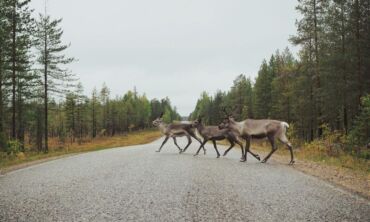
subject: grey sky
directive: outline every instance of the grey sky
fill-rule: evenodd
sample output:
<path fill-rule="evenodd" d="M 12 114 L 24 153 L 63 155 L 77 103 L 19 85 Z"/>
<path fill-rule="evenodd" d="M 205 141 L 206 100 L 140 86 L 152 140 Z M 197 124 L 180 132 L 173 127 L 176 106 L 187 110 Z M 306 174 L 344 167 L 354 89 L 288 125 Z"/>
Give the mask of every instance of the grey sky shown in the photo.
<path fill-rule="evenodd" d="M 85 88 L 86 94 L 89 94 L 95 85 L 99 90 L 104 81 L 111 90 L 112 96 L 121 95 L 135 86 L 140 93 L 146 93 L 149 98 L 162 98 L 168 96 L 182 115 L 187 115 L 192 111 L 199 96 L 202 91 L 213 93 L 218 89 L 225 90 L 229 89 L 234 78 L 242 72 L 254 80 L 262 60 L 269 57 L 276 49 L 283 49 L 287 46 L 291 47 L 288 41 L 289 36 L 295 33 L 295 21 L 298 16 L 295 10 L 296 0 L 184 0 L 107 0 L 103 1 L 93 0 L 48 0 L 47 8 L 50 15 L 55 18 L 63 17 L 64 40 L 72 43 L 67 53 L 80 60 L 69 67 L 77 74 Z M 38 12 L 44 12 L 44 0 L 33 0 L 31 5 Z"/>

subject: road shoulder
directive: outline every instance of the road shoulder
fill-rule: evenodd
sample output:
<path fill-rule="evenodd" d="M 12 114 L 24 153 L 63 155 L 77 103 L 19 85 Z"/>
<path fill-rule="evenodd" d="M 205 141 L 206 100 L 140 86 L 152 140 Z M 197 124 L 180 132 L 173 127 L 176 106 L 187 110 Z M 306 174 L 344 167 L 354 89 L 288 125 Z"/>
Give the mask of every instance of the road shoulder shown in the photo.
<path fill-rule="evenodd" d="M 296 159 L 296 161 L 292 168 L 299 171 L 304 173 L 318 178 L 328 182 L 333 185 L 337 186 L 351 193 L 356 194 L 370 201 L 370 176 L 366 173 L 340 167 L 322 164 L 316 162 Z M 270 158 L 276 163 L 283 164 L 287 164 L 291 158 L 286 155 L 277 153 Z M 263 156 L 267 155 L 267 152 L 263 151 L 259 151 L 257 152 L 263 154 Z"/>

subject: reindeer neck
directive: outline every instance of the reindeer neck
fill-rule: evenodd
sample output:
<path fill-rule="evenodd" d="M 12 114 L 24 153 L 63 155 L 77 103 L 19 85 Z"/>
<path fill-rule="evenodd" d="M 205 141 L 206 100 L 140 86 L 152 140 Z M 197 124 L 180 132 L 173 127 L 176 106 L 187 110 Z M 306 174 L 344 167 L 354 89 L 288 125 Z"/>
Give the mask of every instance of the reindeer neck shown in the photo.
<path fill-rule="evenodd" d="M 197 128 L 197 129 L 199 132 L 200 134 L 205 128 L 205 127 L 202 123 L 198 125 Z"/>
<path fill-rule="evenodd" d="M 230 124 L 232 130 L 239 132 L 237 133 L 242 133 L 243 131 L 244 125 L 244 121 L 240 122 L 238 122 L 234 120 L 230 120 L 231 124 L 231 126 Z"/>
<path fill-rule="evenodd" d="M 161 132 L 165 134 L 167 129 L 168 124 L 167 126 L 167 124 L 162 122 L 162 123 L 159 124 L 158 127 L 159 128 Z"/>

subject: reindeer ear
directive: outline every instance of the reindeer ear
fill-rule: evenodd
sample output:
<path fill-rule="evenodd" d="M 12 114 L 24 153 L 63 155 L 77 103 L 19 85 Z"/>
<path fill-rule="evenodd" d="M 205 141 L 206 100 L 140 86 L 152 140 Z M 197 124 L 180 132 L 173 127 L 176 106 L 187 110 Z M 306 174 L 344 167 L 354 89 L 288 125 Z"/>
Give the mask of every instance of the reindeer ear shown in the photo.
<path fill-rule="evenodd" d="M 162 111 L 159 117 L 160 118 L 162 118 L 164 114 Z"/>

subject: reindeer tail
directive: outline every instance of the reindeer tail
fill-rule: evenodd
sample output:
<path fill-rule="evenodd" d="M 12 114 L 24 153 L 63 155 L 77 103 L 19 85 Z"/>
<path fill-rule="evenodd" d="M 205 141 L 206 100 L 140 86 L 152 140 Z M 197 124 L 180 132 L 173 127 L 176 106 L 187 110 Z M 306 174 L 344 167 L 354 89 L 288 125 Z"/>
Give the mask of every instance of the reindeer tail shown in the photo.
<path fill-rule="evenodd" d="M 289 129 L 289 124 L 286 122 L 281 122 L 281 125 L 287 129 L 288 127 Z"/>

